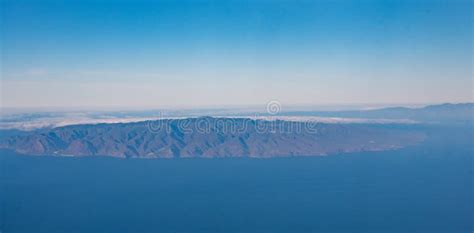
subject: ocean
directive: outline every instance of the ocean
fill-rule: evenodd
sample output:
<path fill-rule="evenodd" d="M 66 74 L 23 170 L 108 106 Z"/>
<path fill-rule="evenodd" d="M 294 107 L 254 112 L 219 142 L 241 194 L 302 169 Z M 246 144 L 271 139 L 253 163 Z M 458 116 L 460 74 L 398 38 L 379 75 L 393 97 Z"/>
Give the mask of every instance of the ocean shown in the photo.
<path fill-rule="evenodd" d="M 148 232 L 181 233 L 247 233 L 350 232 L 371 233 L 392 232 L 396 233 L 417 232 L 473 232 L 474 199 L 472 131 L 459 128 L 432 129 L 429 139 L 422 144 L 395 151 L 352 153 L 322 157 L 296 157 L 265 159 L 236 158 L 230 159 L 166 159 L 148 160 L 136 159 L 49 157 L 21 156 L 9 151 L 0 151 L 0 233 L 72 233 L 79 232 L 102 233 L 143 233 Z"/>

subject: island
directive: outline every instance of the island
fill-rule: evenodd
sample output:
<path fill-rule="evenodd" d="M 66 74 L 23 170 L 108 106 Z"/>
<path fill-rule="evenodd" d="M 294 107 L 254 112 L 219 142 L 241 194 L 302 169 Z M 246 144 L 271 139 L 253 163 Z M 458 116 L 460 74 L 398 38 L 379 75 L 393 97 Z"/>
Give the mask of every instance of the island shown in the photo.
<path fill-rule="evenodd" d="M 122 158 L 193 158 L 242 157 L 263 158 L 293 156 L 323 156 L 327 155 L 353 152 L 393 150 L 420 143 L 425 139 L 426 135 L 422 132 L 392 125 L 374 124 L 333 124 L 313 122 L 296 122 L 276 120 L 259 120 L 244 118 L 197 117 L 181 119 L 167 119 L 129 123 L 72 125 L 53 128 L 36 130 L 25 134 L 13 136 L 0 140 L 0 148 L 9 149 L 21 154 L 34 155 L 67 156 L 108 156 Z"/>

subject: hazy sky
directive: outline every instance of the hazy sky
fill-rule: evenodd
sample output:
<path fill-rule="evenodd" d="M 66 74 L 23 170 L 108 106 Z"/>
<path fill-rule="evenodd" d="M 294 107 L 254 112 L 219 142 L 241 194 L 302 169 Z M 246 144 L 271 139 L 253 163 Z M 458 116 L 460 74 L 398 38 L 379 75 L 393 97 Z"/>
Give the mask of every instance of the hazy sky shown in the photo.
<path fill-rule="evenodd" d="M 473 102 L 473 1 L 394 1 L 273 1 L 267 0 L 241 1 L 43 1 L 1 0 L 1 99 L 3 107 L 55 107 L 139 106 L 148 107 L 173 106 L 209 106 L 263 104 L 271 100 L 277 100 L 284 104 L 417 103 L 456 102 Z"/>

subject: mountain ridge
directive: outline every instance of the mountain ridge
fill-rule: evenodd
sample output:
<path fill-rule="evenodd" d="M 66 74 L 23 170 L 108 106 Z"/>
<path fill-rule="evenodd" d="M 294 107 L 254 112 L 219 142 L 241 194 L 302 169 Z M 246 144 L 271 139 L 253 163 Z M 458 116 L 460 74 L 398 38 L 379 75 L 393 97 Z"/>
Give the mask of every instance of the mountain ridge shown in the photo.
<path fill-rule="evenodd" d="M 474 120 L 474 103 L 443 103 L 445 104 L 429 105 L 419 108 L 397 107 L 392 107 L 367 110 L 355 110 L 333 111 L 294 111 L 281 113 L 285 116 L 310 116 L 333 117 L 358 118 L 365 118 L 372 119 L 376 118 L 389 119 L 407 119 L 419 121 L 425 123 L 472 123 Z"/>
<path fill-rule="evenodd" d="M 0 148 L 7 148 L 22 154 L 38 155 L 79 156 L 108 156 L 124 158 L 178 158 L 203 157 L 207 158 L 218 157 L 257 157 L 261 158 L 287 156 L 317 156 L 341 153 L 364 151 L 373 151 L 397 149 L 421 142 L 425 136 L 420 132 L 362 124 L 326 124 L 310 122 L 296 122 L 253 120 L 244 118 L 223 118 L 201 117 L 194 118 L 128 123 L 85 125 L 74 125 L 42 130 L 28 134 L 9 137 L 0 141 Z"/>

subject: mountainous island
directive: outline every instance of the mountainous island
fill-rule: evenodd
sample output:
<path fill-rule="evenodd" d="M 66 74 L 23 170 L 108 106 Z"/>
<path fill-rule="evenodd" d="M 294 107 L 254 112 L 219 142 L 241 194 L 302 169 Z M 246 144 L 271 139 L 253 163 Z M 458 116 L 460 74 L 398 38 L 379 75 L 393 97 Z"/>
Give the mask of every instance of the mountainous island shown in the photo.
<path fill-rule="evenodd" d="M 262 158 L 288 156 L 319 156 L 350 152 L 392 150 L 419 143 L 426 137 L 422 132 L 365 124 L 326 124 L 310 122 L 298 122 L 255 120 L 243 118 L 225 118 L 199 117 L 194 118 L 127 123 L 75 125 L 33 131 L 29 133 L 5 138 L 0 141 L 0 148 L 10 149 L 22 154 L 35 155 L 80 156 L 108 156 L 124 158 L 179 158 L 202 157 L 206 158 L 221 157 L 255 157 Z"/>
<path fill-rule="evenodd" d="M 415 126 L 421 124 L 455 124 L 464 127 L 472 127 L 474 120 L 474 103 L 433 105 L 419 108 L 388 108 L 371 110 L 311 112 L 285 112 L 270 117 L 264 116 L 259 118 L 230 116 L 202 117 L 188 116 L 184 117 L 127 122 L 115 123 L 90 123 L 45 127 L 27 131 L 20 131 L 13 129 L 1 129 L 0 148 L 12 150 L 20 154 L 64 156 L 107 156 L 125 158 L 187 158 L 200 157 L 204 158 L 225 157 L 253 157 L 262 158 L 288 156 L 319 156 L 354 152 L 392 150 L 420 143 L 427 137 L 422 128 Z M 34 115 L 21 115 L 3 119 L 4 125 L 19 125 L 27 119 L 36 119 Z M 40 123 L 46 119 L 44 114 L 36 116 Z M 93 118 L 91 122 L 103 120 L 103 118 Z M 138 113 L 131 113 L 135 120 Z M 106 113 L 109 115 L 118 113 Z M 143 117 L 149 117 L 146 113 Z"/>

